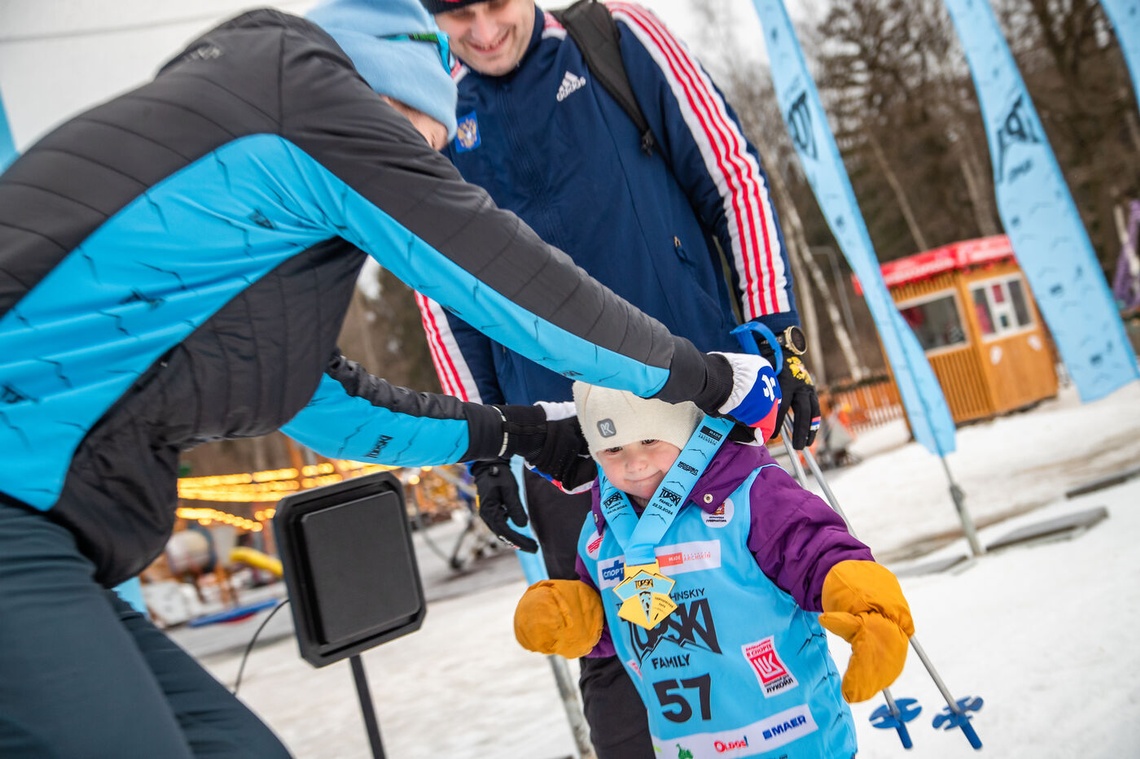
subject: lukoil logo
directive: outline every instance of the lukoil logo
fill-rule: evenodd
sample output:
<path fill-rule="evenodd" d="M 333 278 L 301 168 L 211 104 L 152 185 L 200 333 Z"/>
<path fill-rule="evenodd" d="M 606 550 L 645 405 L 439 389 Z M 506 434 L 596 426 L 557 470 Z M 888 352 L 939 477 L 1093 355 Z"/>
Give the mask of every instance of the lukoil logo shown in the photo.
<path fill-rule="evenodd" d="M 774 645 L 774 636 L 770 636 L 762 640 L 742 645 L 742 652 L 750 663 L 761 685 L 764 697 L 768 698 L 796 687 L 798 682 L 778 655 Z"/>

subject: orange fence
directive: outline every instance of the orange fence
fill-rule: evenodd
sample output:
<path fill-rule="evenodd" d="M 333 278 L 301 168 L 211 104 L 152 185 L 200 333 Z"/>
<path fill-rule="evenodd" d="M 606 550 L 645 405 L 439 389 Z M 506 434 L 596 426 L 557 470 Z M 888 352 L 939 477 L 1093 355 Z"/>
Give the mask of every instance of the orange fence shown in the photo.
<path fill-rule="evenodd" d="M 890 377 L 884 376 L 849 387 L 838 386 L 829 389 L 819 388 L 822 417 L 829 418 L 833 410 L 837 413 L 839 421 L 853 433 L 884 424 L 904 416 L 904 412 L 896 386 Z"/>

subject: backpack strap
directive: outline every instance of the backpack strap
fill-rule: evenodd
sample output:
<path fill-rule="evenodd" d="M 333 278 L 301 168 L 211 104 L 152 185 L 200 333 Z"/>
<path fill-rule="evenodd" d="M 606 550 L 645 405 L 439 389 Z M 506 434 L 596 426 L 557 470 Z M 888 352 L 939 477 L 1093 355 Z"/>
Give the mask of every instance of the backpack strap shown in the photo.
<path fill-rule="evenodd" d="M 608 8 L 601 2 L 594 0 L 579 0 L 565 9 L 549 11 L 564 27 L 583 55 L 588 69 L 602 86 L 618 103 L 633 122 L 641 136 L 640 143 L 642 149 L 648 156 L 656 145 L 656 140 L 643 113 L 638 105 L 621 57 L 619 45 L 619 30 Z"/>

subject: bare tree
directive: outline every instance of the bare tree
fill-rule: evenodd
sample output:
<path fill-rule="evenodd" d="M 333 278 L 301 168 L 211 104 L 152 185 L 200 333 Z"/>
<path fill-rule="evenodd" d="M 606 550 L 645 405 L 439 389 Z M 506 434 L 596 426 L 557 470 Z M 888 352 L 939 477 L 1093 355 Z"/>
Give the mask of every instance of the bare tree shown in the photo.
<path fill-rule="evenodd" d="M 800 208 L 816 210 L 813 220 L 816 239 L 831 245 L 833 240 L 814 198 L 798 170 L 798 161 L 777 103 L 769 71 L 733 65 L 744 59 L 737 39 L 716 35 L 716 46 L 705 45 L 719 54 L 701 61 L 713 74 L 735 110 L 747 135 L 757 149 L 768 176 L 771 194 L 778 211 L 795 278 L 797 298 L 813 355 L 822 357 L 811 364 L 821 385 L 831 377 L 860 380 L 869 374 L 866 358 L 858 354 L 849 329 L 838 308 L 834 288 L 843 283 L 830 283 L 813 255 Z M 699 28 L 709 31 L 724 28 L 728 12 L 724 0 L 704 0 L 695 6 L 703 21 Z M 818 315 L 820 303 L 826 315 L 826 330 Z M 824 349 L 823 345 L 839 347 L 838 353 Z M 797 181 L 789 182 L 787 177 L 794 177 Z"/>
<path fill-rule="evenodd" d="M 1114 207 L 1140 195 L 1140 128 L 1137 124 L 1136 98 L 1113 30 L 1098 0 L 1000 0 L 996 6 L 1009 43 L 1106 274 L 1111 272 L 1118 251 L 1112 216 Z"/>

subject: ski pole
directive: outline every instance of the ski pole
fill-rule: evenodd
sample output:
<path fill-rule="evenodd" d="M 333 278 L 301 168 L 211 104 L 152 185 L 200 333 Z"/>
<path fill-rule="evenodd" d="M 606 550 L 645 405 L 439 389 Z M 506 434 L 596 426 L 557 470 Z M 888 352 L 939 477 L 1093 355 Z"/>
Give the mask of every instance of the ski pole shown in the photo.
<path fill-rule="evenodd" d="M 921 706 L 916 706 L 916 699 L 902 699 L 896 701 L 889 688 L 883 688 L 882 694 L 886 702 L 885 706 L 881 706 L 872 713 L 871 722 L 878 729 L 895 729 L 904 748 L 910 750 L 913 745 L 906 723 L 917 717 L 921 711 Z M 791 425 L 785 420 L 781 438 L 794 470 L 794 476 L 802 487 L 807 487 L 806 475 L 791 442 Z M 821 485 L 828 495 L 828 504 L 841 516 L 851 533 L 850 523 L 826 485 Z M 811 451 L 804 449 L 805 460 Z"/>
<path fill-rule="evenodd" d="M 983 703 L 982 698 L 967 698 L 955 701 L 915 637 L 911 635 L 909 642 L 948 704 L 947 713 L 936 716 L 933 723 L 934 728 L 943 727 L 947 730 L 960 727 L 974 750 L 980 750 L 982 746 L 966 712 L 979 710 Z M 905 723 L 918 715 L 920 709 L 901 709 L 886 687 L 882 692 L 887 703 L 887 714 L 882 716 L 880 708 L 871 717 L 883 717 L 875 727 L 896 729 L 905 749 L 913 747 Z M 747 322 L 731 330 L 745 352 L 755 354 L 760 352 L 755 334 L 749 339 L 747 333 L 759 333 L 772 348 L 775 354 L 774 368 L 782 365 L 782 350 L 771 330 L 759 322 Z M 803 453 L 815 479 L 823 491 L 828 503 L 842 518 L 853 538 L 857 536 L 810 450 L 805 447 Z M 783 443 L 788 453 L 798 480 L 806 488 L 806 478 L 792 445 L 792 424 L 786 416 L 781 430 Z M 915 702 L 911 699 L 904 699 L 908 707 Z"/>
<path fill-rule="evenodd" d="M 914 699 L 903 699 L 899 703 L 894 699 L 888 687 L 882 691 L 886 703 L 885 707 L 881 707 L 874 712 L 871 718 L 872 723 L 875 727 L 883 729 L 895 729 L 905 749 L 911 749 L 913 745 L 906 723 L 917 717 L 921 710 Z M 746 353 L 759 354 L 759 342 L 755 334 L 748 334 L 758 332 L 775 351 L 774 366 L 782 366 L 782 353 L 781 348 L 774 335 L 766 326 L 757 322 L 748 322 L 733 329 L 732 332 Z M 791 426 L 785 417 L 782 439 L 788 454 L 797 481 L 806 488 L 807 484 L 806 475 L 796 453 L 791 444 Z M 832 508 L 838 512 L 850 531 L 850 524 L 832 495 L 829 501 Z M 804 454 L 811 454 L 806 448 Z"/>
<path fill-rule="evenodd" d="M 977 750 L 982 749 L 982 744 L 970 721 L 970 717 L 966 712 L 979 710 L 984 702 L 980 697 L 955 700 L 951 694 L 915 636 L 911 635 L 909 639 L 910 644 L 948 705 L 948 713 L 938 715 L 934 721 L 934 728 L 943 727 L 947 730 L 957 727 L 961 729 L 972 747 Z M 840 516 L 846 524 L 849 532 L 853 537 L 857 536 L 849 520 L 839 505 L 838 501 L 826 481 L 821 468 L 810 450 L 805 447 L 802 452 L 815 480 L 823 491 L 829 504 Z M 799 464 L 794 450 L 791 445 L 792 426 L 789 420 L 785 418 L 782 433 L 783 442 L 790 456 Z M 887 689 L 883 692 L 890 708 L 893 700 Z M 889 711 L 892 717 L 898 718 L 895 707 Z M 907 739 L 903 738 L 904 747 L 909 748 Z M 889 727 L 894 725 L 883 725 Z"/>

